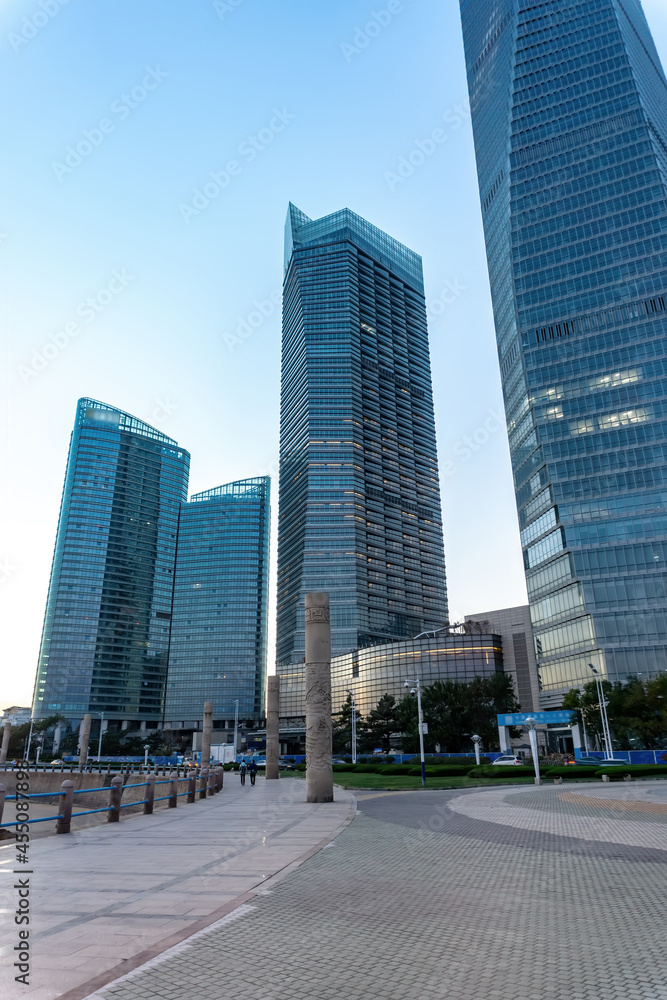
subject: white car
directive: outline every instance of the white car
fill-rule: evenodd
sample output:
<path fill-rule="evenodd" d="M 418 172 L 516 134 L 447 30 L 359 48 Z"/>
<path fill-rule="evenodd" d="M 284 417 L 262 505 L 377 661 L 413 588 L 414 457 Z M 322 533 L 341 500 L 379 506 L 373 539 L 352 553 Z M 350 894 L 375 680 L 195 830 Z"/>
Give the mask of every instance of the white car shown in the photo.
<path fill-rule="evenodd" d="M 515 756 L 509 755 L 503 755 L 493 761 L 493 765 L 517 765 L 521 766 L 523 764 L 522 760 Z"/>

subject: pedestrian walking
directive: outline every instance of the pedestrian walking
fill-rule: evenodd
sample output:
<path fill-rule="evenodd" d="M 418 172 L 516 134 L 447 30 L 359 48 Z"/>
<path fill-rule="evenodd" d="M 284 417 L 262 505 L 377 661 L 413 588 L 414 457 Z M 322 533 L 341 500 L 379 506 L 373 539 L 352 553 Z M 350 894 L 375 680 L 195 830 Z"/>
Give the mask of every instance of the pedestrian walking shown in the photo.
<path fill-rule="evenodd" d="M 241 785 L 245 785 L 245 781 L 247 770 L 247 763 L 243 760 L 240 765 L 239 769 L 241 781 Z"/>
<path fill-rule="evenodd" d="M 253 759 L 250 764 L 249 769 L 250 775 L 251 785 L 255 785 L 255 782 L 258 769 L 256 761 Z"/>

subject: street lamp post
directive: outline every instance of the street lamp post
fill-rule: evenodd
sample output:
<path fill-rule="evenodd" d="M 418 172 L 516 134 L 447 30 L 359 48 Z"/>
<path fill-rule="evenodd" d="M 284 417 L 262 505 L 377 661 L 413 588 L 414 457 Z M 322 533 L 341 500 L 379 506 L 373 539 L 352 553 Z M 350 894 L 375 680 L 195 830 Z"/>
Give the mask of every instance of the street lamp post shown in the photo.
<path fill-rule="evenodd" d="M 476 765 L 479 766 L 480 764 L 480 749 L 481 737 L 478 735 L 473 735 L 472 740 L 474 744 L 474 747 L 476 759 Z"/>
<path fill-rule="evenodd" d="M 357 742 L 356 723 L 357 719 L 356 714 L 356 703 L 354 695 L 352 691 L 348 689 L 348 693 L 351 699 L 351 737 L 352 763 L 357 764 Z"/>
<path fill-rule="evenodd" d="M 421 691 L 420 678 L 413 681 L 406 679 L 403 685 L 407 688 L 413 685 L 410 693 L 414 695 L 416 693 L 417 697 L 418 711 L 418 721 L 420 748 L 421 771 L 422 787 L 426 786 L 424 745 L 424 728 L 421 698 Z"/>
<path fill-rule="evenodd" d="M 237 745 L 238 732 L 239 716 L 239 699 L 234 699 L 235 709 L 235 714 L 234 737 L 234 757 L 236 758 L 238 750 Z"/>
<path fill-rule="evenodd" d="M 607 712 L 607 703 L 605 699 L 602 678 L 595 666 L 589 662 L 589 666 L 595 676 L 596 686 L 598 694 L 603 735 L 605 745 L 606 759 L 613 759 L 613 754 L 610 731 Z"/>
<path fill-rule="evenodd" d="M 144 744 L 145 757 L 144 760 L 144 767 L 147 768 L 148 766 L 148 755 L 150 747 L 150 745 L 148 744 Z"/>
<path fill-rule="evenodd" d="M 30 726 L 28 738 L 27 745 L 25 753 L 25 758 L 28 763 L 29 768 L 29 758 L 31 746 L 33 729 L 34 719 L 31 714 L 30 722 Z"/>
<path fill-rule="evenodd" d="M 101 717 L 100 726 L 100 730 L 98 742 L 98 752 L 97 759 L 99 764 L 101 757 L 101 751 L 103 731 L 104 713 L 103 711 L 101 712 L 95 712 Z"/>
<path fill-rule="evenodd" d="M 529 737 L 533 759 L 535 774 L 535 783 L 539 785 L 541 782 L 538 754 L 537 735 L 536 731 L 537 723 L 536 719 L 529 717 L 524 722 L 524 726 L 529 730 Z"/>

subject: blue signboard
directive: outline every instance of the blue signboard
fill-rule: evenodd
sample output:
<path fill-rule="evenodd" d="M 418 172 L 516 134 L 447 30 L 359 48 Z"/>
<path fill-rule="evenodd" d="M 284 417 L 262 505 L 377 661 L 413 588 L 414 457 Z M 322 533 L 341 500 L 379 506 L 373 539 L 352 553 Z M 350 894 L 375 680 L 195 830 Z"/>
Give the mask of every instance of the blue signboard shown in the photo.
<path fill-rule="evenodd" d="M 497 721 L 499 726 L 519 726 L 529 719 L 533 719 L 540 724 L 546 724 L 551 723 L 565 725 L 570 725 L 572 720 L 573 711 L 548 711 L 546 712 L 520 713 L 502 714 L 497 714 Z"/>

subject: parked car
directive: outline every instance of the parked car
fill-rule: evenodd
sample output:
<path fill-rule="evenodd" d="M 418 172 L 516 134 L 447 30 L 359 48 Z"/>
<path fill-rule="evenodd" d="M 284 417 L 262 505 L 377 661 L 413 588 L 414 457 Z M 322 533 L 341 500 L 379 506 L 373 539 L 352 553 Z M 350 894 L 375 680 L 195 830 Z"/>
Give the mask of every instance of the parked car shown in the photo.
<path fill-rule="evenodd" d="M 332 760 L 332 764 L 335 765 L 346 764 L 351 762 L 341 758 L 333 758 Z"/>
<path fill-rule="evenodd" d="M 64 763 L 62 759 L 55 759 L 50 762 L 50 766 L 56 766 L 60 765 Z"/>
<path fill-rule="evenodd" d="M 512 755 L 503 755 L 493 761 L 493 765 L 507 765 L 511 766 L 522 765 L 523 761 L 517 757 Z"/>
<path fill-rule="evenodd" d="M 282 758 L 279 758 L 278 763 L 279 770 L 295 770 L 296 766 L 294 762 L 290 760 L 286 760 Z"/>
<path fill-rule="evenodd" d="M 576 764 L 580 765 L 601 767 L 627 765 L 627 761 L 620 759 L 606 759 L 590 755 L 582 755 L 576 762 Z"/>

